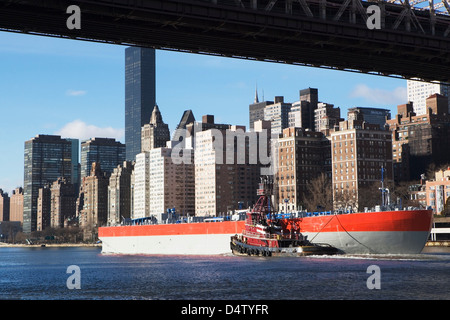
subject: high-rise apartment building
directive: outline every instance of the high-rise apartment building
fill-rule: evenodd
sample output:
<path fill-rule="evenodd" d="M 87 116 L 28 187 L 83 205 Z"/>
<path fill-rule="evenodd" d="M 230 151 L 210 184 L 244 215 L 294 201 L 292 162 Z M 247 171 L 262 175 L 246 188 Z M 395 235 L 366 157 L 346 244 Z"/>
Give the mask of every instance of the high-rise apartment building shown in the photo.
<path fill-rule="evenodd" d="M 150 216 L 154 216 L 158 222 L 162 220 L 162 213 L 164 213 L 169 209 L 175 208 L 176 212 L 185 216 L 189 215 L 192 216 L 195 212 L 195 182 L 193 149 L 188 149 L 156 148 L 150 151 L 150 170 L 149 187 L 150 201 L 149 205 L 150 209 Z M 171 153 L 175 151 L 186 153 L 190 152 L 189 158 L 193 160 L 186 163 L 173 161 L 172 156 L 177 156 Z"/>
<path fill-rule="evenodd" d="M 175 208 L 177 213 L 185 215 L 194 215 L 195 211 L 195 186 L 194 163 L 193 149 L 188 149 L 176 144 L 176 148 L 163 147 L 155 148 L 137 155 L 134 173 L 132 219 L 139 218 L 152 217 L 160 222 L 164 213 L 169 209 Z M 187 161 L 182 160 L 178 161 L 172 157 L 179 159 L 180 155 L 173 152 L 179 153 L 183 153 L 182 157 L 189 160 Z"/>
<path fill-rule="evenodd" d="M 80 192 L 81 204 L 78 208 L 81 212 L 78 212 L 79 224 L 85 231 L 85 235 L 93 236 L 93 230 L 97 227 L 105 225 L 107 221 L 108 203 L 108 186 L 109 180 L 107 175 L 102 170 L 100 164 L 94 162 L 92 165 L 90 175 L 83 178 Z"/>
<path fill-rule="evenodd" d="M 110 175 L 117 166 L 125 161 L 125 157 L 126 149 L 124 144 L 112 138 L 92 138 L 81 143 L 81 161 L 80 165 L 81 169 L 81 179 L 89 175 L 91 171 L 92 164 L 95 162 L 100 164 L 103 172 Z"/>
<path fill-rule="evenodd" d="M 51 184 L 50 191 L 51 194 L 50 199 L 50 227 L 55 228 L 63 228 L 67 223 L 68 219 L 75 219 L 76 215 L 76 209 L 77 191 L 74 184 L 68 182 L 66 178 L 62 177 L 64 178 L 59 178 Z"/>
<path fill-rule="evenodd" d="M 301 112 L 302 110 L 299 102 L 294 102 L 288 114 L 288 127 L 301 127 L 302 125 L 302 116 Z"/>
<path fill-rule="evenodd" d="M 122 165 L 117 166 L 114 170 L 109 179 L 108 192 L 108 225 L 116 225 L 123 221 L 123 219 L 127 219 L 131 218 L 132 194 L 131 188 L 132 184 L 133 163 L 125 160 Z"/>
<path fill-rule="evenodd" d="M 291 127 L 284 129 L 278 140 L 278 166 L 275 179 L 278 187 L 278 208 L 284 212 L 297 211 L 305 208 L 304 203 L 304 198 L 308 196 L 308 185 L 322 173 L 331 176 L 331 155 L 330 142 L 323 133 L 309 130 L 302 128 Z M 316 210 L 316 208 L 309 208 L 309 210 Z"/>
<path fill-rule="evenodd" d="M 195 213 L 199 216 L 213 216 L 225 214 L 231 210 L 250 207 L 257 201 L 256 192 L 260 179 L 261 169 L 259 144 L 262 143 L 260 134 L 256 132 L 245 132 L 245 126 L 230 126 L 229 129 L 210 129 L 196 133 L 194 154 L 195 172 Z M 263 139 L 267 139 L 267 135 L 263 135 Z"/>
<path fill-rule="evenodd" d="M 23 188 L 19 187 L 12 191 L 12 194 L 10 198 L 10 221 L 19 221 L 23 224 Z"/>
<path fill-rule="evenodd" d="M 421 81 L 407 80 L 407 100 L 413 103 L 414 111 L 417 115 L 422 115 L 427 114 L 427 108 L 426 99 L 432 95 L 437 93 L 444 96 L 449 97 L 450 86 L 438 83 L 429 83 Z M 448 101 L 448 108 L 446 114 L 450 113 L 450 98 Z"/>
<path fill-rule="evenodd" d="M 149 217 L 150 209 L 150 185 L 149 181 L 150 177 L 150 152 L 143 152 L 136 155 L 136 162 L 134 168 L 134 174 L 133 197 L 133 206 L 132 219 L 140 218 Z"/>
<path fill-rule="evenodd" d="M 421 174 L 426 173 L 430 165 L 438 166 L 450 163 L 450 149 L 442 146 L 450 145 L 450 116 L 446 113 L 447 97 L 436 94 L 431 96 L 426 100 L 427 108 L 427 114 L 415 115 L 413 102 L 397 106 L 397 114 L 393 120 L 386 121 L 392 134 L 393 143 L 392 147 L 396 181 L 402 181 L 415 180 L 419 179 Z"/>
<path fill-rule="evenodd" d="M 308 88 L 300 90 L 299 95 L 300 93 L 300 101 L 305 101 L 309 102 L 312 106 L 312 108 L 314 111 L 319 101 L 318 98 L 318 89 L 316 88 Z"/>
<path fill-rule="evenodd" d="M 393 162 L 394 170 L 394 181 L 408 181 L 411 179 L 410 164 L 410 153 L 408 141 L 408 134 L 409 128 L 408 124 L 412 124 L 416 125 L 419 123 L 423 122 L 423 116 L 419 116 L 418 119 L 414 119 L 414 123 L 411 122 L 416 115 L 413 109 L 413 103 L 411 102 L 397 106 L 397 114 L 394 119 L 387 121 L 387 125 L 392 133 Z M 416 121 L 420 119 L 420 122 Z"/>
<path fill-rule="evenodd" d="M 10 198 L 7 192 L 4 192 L 1 188 L 0 191 L 0 221 L 11 221 L 9 220 L 10 214 Z"/>
<path fill-rule="evenodd" d="M 272 133 L 276 134 L 280 134 L 285 127 L 286 129 L 289 125 L 289 113 L 293 104 L 284 102 L 284 97 L 280 96 L 276 96 L 273 103 L 265 106 L 264 111 L 264 119 L 257 119 L 260 120 L 271 121 L 271 129 Z"/>
<path fill-rule="evenodd" d="M 48 184 L 39 189 L 37 203 L 37 224 L 36 231 L 42 231 L 47 228 L 51 226 L 51 195 L 50 184 Z"/>
<path fill-rule="evenodd" d="M 336 125 L 339 125 L 339 122 L 344 120 L 340 115 L 340 108 L 336 107 L 332 104 L 325 103 L 319 102 L 317 105 L 317 109 L 314 110 L 314 131 L 324 133 L 325 135 L 329 135 L 331 130 L 333 130 Z"/>
<path fill-rule="evenodd" d="M 219 212 L 224 213 L 228 210 L 223 208 L 217 209 L 216 205 L 217 201 L 217 197 L 216 193 L 222 190 L 216 187 L 216 156 L 217 152 L 217 158 L 222 157 L 218 163 L 223 163 L 223 149 L 224 149 L 223 142 L 224 133 L 232 127 L 228 124 L 215 124 L 213 115 L 203 115 L 201 123 L 196 122 L 186 127 L 191 134 L 195 142 L 194 154 L 195 176 L 195 214 L 198 216 L 214 216 Z M 221 142 L 221 145 L 214 149 L 213 141 Z M 224 199 L 221 204 L 226 207 L 226 203 L 230 199 Z"/>
<path fill-rule="evenodd" d="M 74 176 L 74 166 L 77 165 L 78 159 L 75 160 L 72 153 L 74 143 L 77 144 L 79 140 L 71 140 L 63 139 L 59 136 L 47 135 L 39 135 L 25 142 L 24 161 L 24 198 L 23 221 L 23 228 L 24 232 L 28 233 L 36 230 L 37 224 L 37 201 L 39 190 L 46 184 L 52 183 L 60 177 L 66 177 L 70 183 L 78 178 Z"/>
<path fill-rule="evenodd" d="M 151 118 L 150 117 L 150 122 L 144 125 L 141 130 L 141 152 L 149 151 L 155 148 L 165 147 L 168 140 L 170 140 L 170 133 L 168 125 L 163 122 L 161 112 L 156 104 L 153 110 Z"/>
<path fill-rule="evenodd" d="M 445 116 L 450 114 L 447 107 L 449 104 L 449 97 L 439 94 L 435 93 L 437 94 L 430 95 L 426 100 L 427 111 L 429 108 L 431 113 L 432 114 Z"/>
<path fill-rule="evenodd" d="M 292 104 L 290 103 L 284 102 L 284 96 L 276 96 L 274 101 L 259 101 L 257 91 L 255 94 L 255 99 L 253 103 L 249 105 L 249 125 L 250 131 L 254 131 L 254 123 L 257 121 L 271 121 L 271 128 L 272 132 L 276 134 L 280 134 L 283 129 L 289 127 L 289 113 L 291 110 Z"/>
<path fill-rule="evenodd" d="M 371 124 L 361 120 L 346 120 L 339 123 L 339 129 L 331 133 L 332 171 L 334 206 L 337 208 L 345 208 L 352 207 L 355 211 L 360 206 L 364 204 L 361 195 L 364 190 L 371 187 L 375 183 L 380 183 L 382 176 L 382 168 L 384 168 L 384 177 L 385 182 L 392 181 L 393 177 L 392 146 L 392 139 L 390 130 L 380 129 L 379 125 Z"/>
<path fill-rule="evenodd" d="M 288 116 L 289 118 L 289 127 L 300 127 L 306 129 L 315 130 L 315 111 L 318 106 L 318 89 L 312 88 L 308 88 L 300 90 L 300 100 L 293 103 Z"/>
<path fill-rule="evenodd" d="M 137 154 L 141 152 L 141 127 L 145 124 L 149 122 L 153 109 L 156 104 L 156 82 L 155 77 L 156 71 L 155 54 L 155 50 L 150 48 L 129 47 L 125 49 L 125 132 L 126 160 L 130 161 L 134 161 Z"/>
<path fill-rule="evenodd" d="M 314 88 L 308 88 L 300 90 L 300 98 L 299 103 L 301 111 L 301 116 L 302 128 L 306 129 L 315 130 L 315 111 L 318 106 L 318 89 Z M 293 106 L 298 104 L 294 103 Z"/>
<path fill-rule="evenodd" d="M 288 127 L 299 127 L 311 130 L 314 130 L 314 114 L 315 110 L 311 108 L 311 104 L 307 101 L 297 101 L 293 103 L 292 102 L 292 106 L 288 115 L 289 123 Z"/>
<path fill-rule="evenodd" d="M 222 130 L 226 130 L 231 128 L 231 124 L 221 124 L 215 123 L 214 119 L 214 115 L 203 115 L 201 122 L 196 121 L 186 124 L 186 128 L 182 130 L 178 130 L 176 139 L 169 142 L 167 146 L 172 147 L 180 143 L 181 141 L 181 145 L 178 145 L 179 149 L 181 147 L 190 149 L 195 147 L 196 142 L 196 137 L 197 133 L 208 130 L 213 129 Z"/>

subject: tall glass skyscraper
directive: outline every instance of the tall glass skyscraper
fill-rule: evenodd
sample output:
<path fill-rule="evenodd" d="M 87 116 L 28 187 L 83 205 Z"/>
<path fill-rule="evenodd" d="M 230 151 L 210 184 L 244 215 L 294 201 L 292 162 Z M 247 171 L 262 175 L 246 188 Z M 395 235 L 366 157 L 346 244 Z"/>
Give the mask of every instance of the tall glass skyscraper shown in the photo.
<path fill-rule="evenodd" d="M 80 166 L 81 180 L 85 177 L 90 175 L 91 171 L 92 163 L 95 162 L 99 163 L 102 171 L 110 175 L 117 166 L 125 161 L 125 145 L 118 141 L 112 138 L 93 138 L 81 142 L 81 161 Z"/>
<path fill-rule="evenodd" d="M 155 50 L 147 48 L 130 47 L 125 49 L 125 132 L 126 160 L 131 161 L 135 160 L 136 155 L 141 152 L 141 128 L 144 124 L 149 123 L 152 112 L 156 102 L 155 59 Z"/>
<path fill-rule="evenodd" d="M 74 186 L 74 189 L 78 192 L 80 184 L 80 174 L 79 153 L 80 143 L 78 139 L 67 138 L 65 139 L 71 142 L 72 154 L 72 178 L 73 178 L 71 182 Z"/>
<path fill-rule="evenodd" d="M 78 178 L 75 176 L 74 167 L 78 165 L 78 160 L 73 156 L 72 149 L 78 149 L 78 140 L 74 139 L 63 139 L 59 136 L 47 135 L 37 135 L 37 136 L 25 142 L 24 159 L 24 192 L 23 215 L 23 231 L 28 233 L 36 230 L 37 224 L 37 201 L 39 189 L 45 185 L 54 182 L 60 177 L 65 177 L 69 183 L 74 183 Z"/>

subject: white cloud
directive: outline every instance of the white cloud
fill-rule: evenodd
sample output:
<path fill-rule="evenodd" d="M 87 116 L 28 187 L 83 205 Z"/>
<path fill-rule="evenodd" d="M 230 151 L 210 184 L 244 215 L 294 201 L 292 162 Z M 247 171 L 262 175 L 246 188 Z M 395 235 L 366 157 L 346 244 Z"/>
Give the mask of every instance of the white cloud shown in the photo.
<path fill-rule="evenodd" d="M 73 90 L 71 89 L 66 91 L 66 95 L 71 96 L 81 96 L 86 94 L 87 92 L 88 91 L 80 90 Z"/>
<path fill-rule="evenodd" d="M 385 104 L 401 104 L 407 102 L 407 91 L 406 87 L 397 87 L 392 90 L 388 90 L 375 88 L 370 88 L 364 84 L 358 84 L 353 90 L 350 95 L 350 97 L 355 98 L 361 98 L 365 99 L 368 103 Z"/>
<path fill-rule="evenodd" d="M 68 123 L 58 131 L 55 133 L 65 138 L 73 138 L 81 140 L 79 141 L 85 140 L 96 137 L 107 138 L 114 138 L 119 141 L 123 139 L 124 135 L 124 129 L 118 129 L 110 127 L 101 128 L 94 125 L 90 125 L 80 120 L 75 120 Z"/>

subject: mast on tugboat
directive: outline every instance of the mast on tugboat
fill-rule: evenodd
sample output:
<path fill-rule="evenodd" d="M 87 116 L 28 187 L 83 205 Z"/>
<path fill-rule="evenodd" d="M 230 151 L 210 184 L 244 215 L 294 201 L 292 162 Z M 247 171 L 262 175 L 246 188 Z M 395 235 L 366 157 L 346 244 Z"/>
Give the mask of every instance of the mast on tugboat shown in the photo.
<path fill-rule="evenodd" d="M 385 169 L 383 165 L 381 167 L 381 188 L 378 189 L 381 190 L 381 204 L 382 208 L 386 208 L 385 207 L 390 205 L 390 193 L 389 189 L 384 187 L 384 173 Z"/>
<path fill-rule="evenodd" d="M 272 183 L 267 175 L 266 177 L 261 177 L 261 181 L 258 189 L 256 194 L 260 196 L 257 202 L 253 208 L 251 213 L 255 215 L 255 216 L 259 215 L 260 216 L 258 220 L 262 220 L 269 215 L 271 216 L 270 198 L 272 193 L 273 187 Z"/>

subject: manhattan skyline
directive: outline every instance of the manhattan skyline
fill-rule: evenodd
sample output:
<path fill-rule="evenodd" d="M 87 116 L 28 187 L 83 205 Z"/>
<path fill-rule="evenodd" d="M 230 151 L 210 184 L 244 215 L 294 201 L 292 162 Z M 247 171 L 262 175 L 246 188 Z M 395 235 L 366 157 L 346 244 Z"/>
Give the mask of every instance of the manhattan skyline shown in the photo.
<path fill-rule="evenodd" d="M 39 134 L 52 134 L 83 140 L 96 137 L 114 138 L 124 143 L 125 91 L 125 46 L 114 45 L 2 32 L 0 36 L 0 89 L 0 126 L 2 135 L 0 165 L 0 188 L 9 193 L 16 187 L 23 186 L 24 142 Z M 248 105 L 253 103 L 256 87 L 258 88 L 259 100 L 271 100 L 276 96 L 283 96 L 288 103 L 299 100 L 299 90 L 310 87 L 319 89 L 319 101 L 330 103 L 341 108 L 341 116 L 346 118 L 347 109 L 356 106 L 379 107 L 391 110 L 392 115 L 396 115 L 396 105 L 407 102 L 406 89 L 406 80 L 324 69 L 166 51 L 156 50 L 156 81 L 157 103 L 172 134 L 186 109 L 191 109 L 198 120 L 205 114 L 214 114 L 217 123 L 227 123 L 248 126 Z"/>

